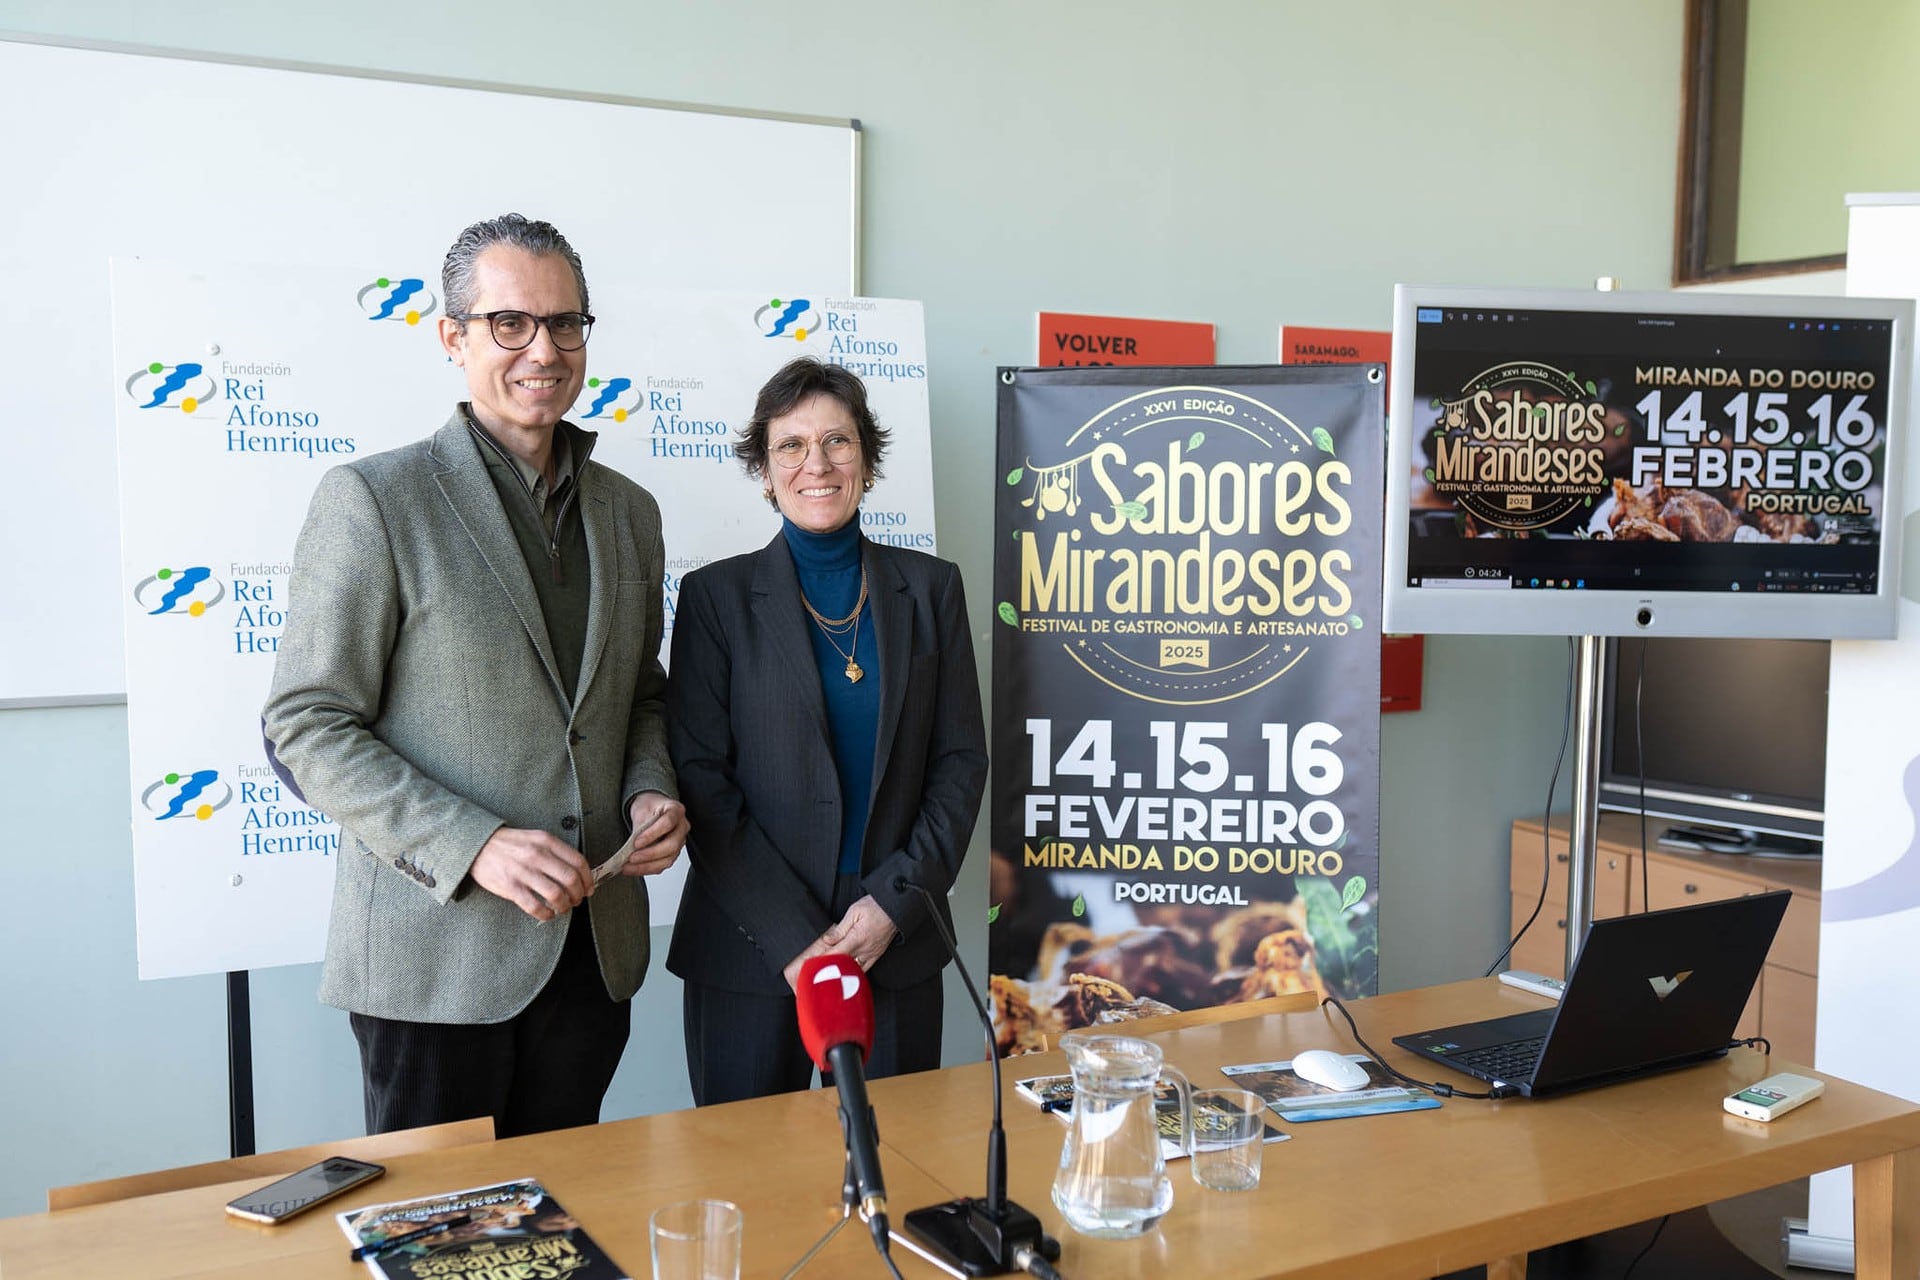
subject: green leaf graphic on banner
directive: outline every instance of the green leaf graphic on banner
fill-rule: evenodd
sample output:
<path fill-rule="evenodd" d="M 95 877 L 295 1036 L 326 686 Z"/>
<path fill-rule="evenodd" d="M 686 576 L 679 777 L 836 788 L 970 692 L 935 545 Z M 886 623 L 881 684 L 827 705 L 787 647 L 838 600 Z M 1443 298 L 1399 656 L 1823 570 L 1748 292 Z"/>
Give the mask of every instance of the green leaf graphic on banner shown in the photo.
<path fill-rule="evenodd" d="M 1586 380 L 1584 386 L 1590 395 L 1598 395 L 1596 383 L 1591 380 Z"/>
<path fill-rule="evenodd" d="M 1429 467 L 1424 470 L 1425 479 L 1430 482 L 1435 482 L 1436 478 L 1434 469 Z"/>
<path fill-rule="evenodd" d="M 1617 437 L 1622 436 L 1626 433 L 1627 425 L 1623 423 L 1615 427 L 1614 434 Z"/>
<path fill-rule="evenodd" d="M 1086 907 L 1084 895 L 1078 895 L 1074 900 L 1072 906 L 1072 915 L 1076 918 L 1080 918 L 1085 915 Z"/>
<path fill-rule="evenodd" d="M 1335 993 L 1347 998 L 1373 993 L 1378 981 L 1378 956 L 1375 912 L 1364 911 L 1348 912 L 1343 896 L 1326 877 L 1296 876 L 1295 883 L 1300 900 L 1305 904 L 1308 934 L 1312 940 L 1323 979 Z"/>
<path fill-rule="evenodd" d="M 1019 616 L 1014 606 L 1009 602 L 1002 601 L 998 604 L 996 612 L 1001 621 L 1009 626 L 1017 628 L 1019 624 Z"/>
<path fill-rule="evenodd" d="M 1356 875 L 1348 879 L 1343 887 L 1341 897 L 1343 909 L 1351 907 L 1362 899 L 1365 895 L 1367 886 L 1364 877 Z"/>
<path fill-rule="evenodd" d="M 993 904 L 989 906 L 988 917 L 988 922 L 990 925 L 996 922 L 1000 912 L 1000 908 L 999 904 Z"/>
<path fill-rule="evenodd" d="M 1545 421 L 1549 415 L 1550 411 L 1549 405 L 1545 403 L 1537 403 L 1532 408 L 1532 415 L 1536 420 Z"/>
<path fill-rule="evenodd" d="M 1441 399 L 1437 397 L 1430 398 L 1429 407 L 1434 409 L 1438 409 L 1442 408 L 1442 403 Z"/>
<path fill-rule="evenodd" d="M 1352 629 L 1357 630 L 1363 629 L 1364 622 L 1361 616 L 1357 614 L 1350 614 L 1347 620 L 1348 624 Z"/>
<path fill-rule="evenodd" d="M 1118 515 L 1127 519 L 1142 519 L 1147 516 L 1148 510 L 1144 504 L 1136 501 L 1129 501 L 1115 505 L 1115 510 Z"/>
<path fill-rule="evenodd" d="M 1310 434 L 1315 445 L 1324 452 L 1330 455 L 1335 455 L 1335 447 L 1331 435 L 1324 428 L 1314 427 Z"/>
<path fill-rule="evenodd" d="M 1008 473 L 1005 483 L 1010 486 L 1018 484 L 1024 476 L 1024 467 L 1017 467 Z"/>
<path fill-rule="evenodd" d="M 1200 431 L 1195 431 L 1190 437 L 1186 445 L 1190 450 L 1199 448 L 1205 439 L 1205 433 Z"/>

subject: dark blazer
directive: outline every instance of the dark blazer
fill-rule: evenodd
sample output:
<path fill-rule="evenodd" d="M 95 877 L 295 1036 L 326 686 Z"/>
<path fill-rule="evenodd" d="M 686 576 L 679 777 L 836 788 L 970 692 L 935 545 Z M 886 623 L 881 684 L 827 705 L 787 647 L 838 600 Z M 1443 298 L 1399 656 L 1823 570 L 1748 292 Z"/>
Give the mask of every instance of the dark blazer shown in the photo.
<path fill-rule="evenodd" d="M 669 746 L 691 825 L 689 873 L 671 943 L 667 968 L 685 979 L 732 991 L 788 994 L 782 968 L 829 927 L 842 827 L 842 806 L 824 699 L 794 565 L 781 533 L 766 548 L 699 568 L 683 579 L 675 620 L 667 697 Z M 949 959 L 920 894 L 894 885 L 899 876 L 926 888 L 951 928 L 946 900 L 975 825 L 987 769 L 985 730 L 961 578 L 956 565 L 919 552 L 863 541 L 881 684 L 876 765 L 862 856 L 862 883 L 902 933 L 868 975 L 878 987 L 901 988 L 934 976 Z"/>
<path fill-rule="evenodd" d="M 320 999 L 349 1011 L 408 1021 L 470 1024 L 504 1021 L 528 1005 L 554 971 L 568 929 L 566 918 L 544 924 L 473 884 L 467 873 L 484 842 L 502 825 L 548 830 L 598 864 L 616 850 L 627 834 L 626 801 L 640 790 L 674 791 L 661 722 L 662 540 L 657 506 L 645 489 L 590 460 L 576 474 L 592 577 L 586 643 L 574 698 L 565 697 L 526 560 L 460 412 L 430 439 L 332 469 L 320 480 L 296 548 L 287 622 L 264 715 L 266 735 L 308 799 L 342 825 Z M 589 898 L 594 936 L 609 994 L 624 1000 L 639 986 L 648 964 L 648 899 L 641 879 L 615 875 Z"/>

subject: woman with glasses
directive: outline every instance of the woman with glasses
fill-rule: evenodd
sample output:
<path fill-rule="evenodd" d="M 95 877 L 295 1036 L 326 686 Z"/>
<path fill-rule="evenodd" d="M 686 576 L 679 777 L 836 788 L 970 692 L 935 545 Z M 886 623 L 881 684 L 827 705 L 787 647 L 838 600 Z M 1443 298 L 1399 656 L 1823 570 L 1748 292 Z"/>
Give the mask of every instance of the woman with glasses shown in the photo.
<path fill-rule="evenodd" d="M 939 1066 L 947 898 L 975 824 L 986 773 L 985 735 L 960 573 L 954 565 L 920 552 L 870 542 L 860 534 L 860 504 L 877 479 L 890 434 L 876 422 L 859 377 L 840 367 L 802 358 L 783 367 L 762 389 L 733 450 L 782 516 L 781 529 L 764 549 L 698 568 L 683 579 L 675 617 L 668 695 L 669 744 L 691 825 L 688 875 L 667 964 L 683 980 L 686 1050 L 694 1100 L 702 1105 L 809 1087 L 813 1070 L 799 1035 L 792 987 L 803 959 L 828 951 L 850 955 L 868 971 L 877 1013 L 869 1078 Z"/>

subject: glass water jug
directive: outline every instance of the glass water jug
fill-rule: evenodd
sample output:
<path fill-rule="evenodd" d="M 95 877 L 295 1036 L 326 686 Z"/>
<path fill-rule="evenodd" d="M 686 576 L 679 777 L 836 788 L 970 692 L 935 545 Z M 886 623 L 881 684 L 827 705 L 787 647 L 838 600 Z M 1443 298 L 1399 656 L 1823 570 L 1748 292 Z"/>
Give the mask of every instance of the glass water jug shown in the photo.
<path fill-rule="evenodd" d="M 1074 1094 L 1069 1126 L 1052 1192 L 1053 1202 L 1073 1228 L 1087 1235 L 1110 1238 L 1135 1237 L 1152 1229 L 1172 1205 L 1173 1189 L 1165 1170 L 1155 1098 L 1156 1087 L 1165 1078 L 1178 1096 L 1179 1131 L 1169 1135 L 1178 1146 L 1192 1130 L 1190 1086 L 1183 1073 L 1164 1065 L 1161 1048 L 1144 1040 L 1087 1030 L 1068 1032 L 1060 1040 L 1072 1075 Z"/>

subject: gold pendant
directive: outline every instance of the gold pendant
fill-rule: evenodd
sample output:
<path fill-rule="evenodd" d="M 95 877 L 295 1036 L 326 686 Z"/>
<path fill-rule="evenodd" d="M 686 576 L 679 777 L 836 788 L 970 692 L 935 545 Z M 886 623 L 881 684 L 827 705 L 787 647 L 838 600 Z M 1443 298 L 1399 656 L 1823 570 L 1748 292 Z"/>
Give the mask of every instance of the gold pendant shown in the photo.
<path fill-rule="evenodd" d="M 864 676 L 863 668 L 855 661 L 849 659 L 844 673 L 849 683 L 858 683 Z"/>

